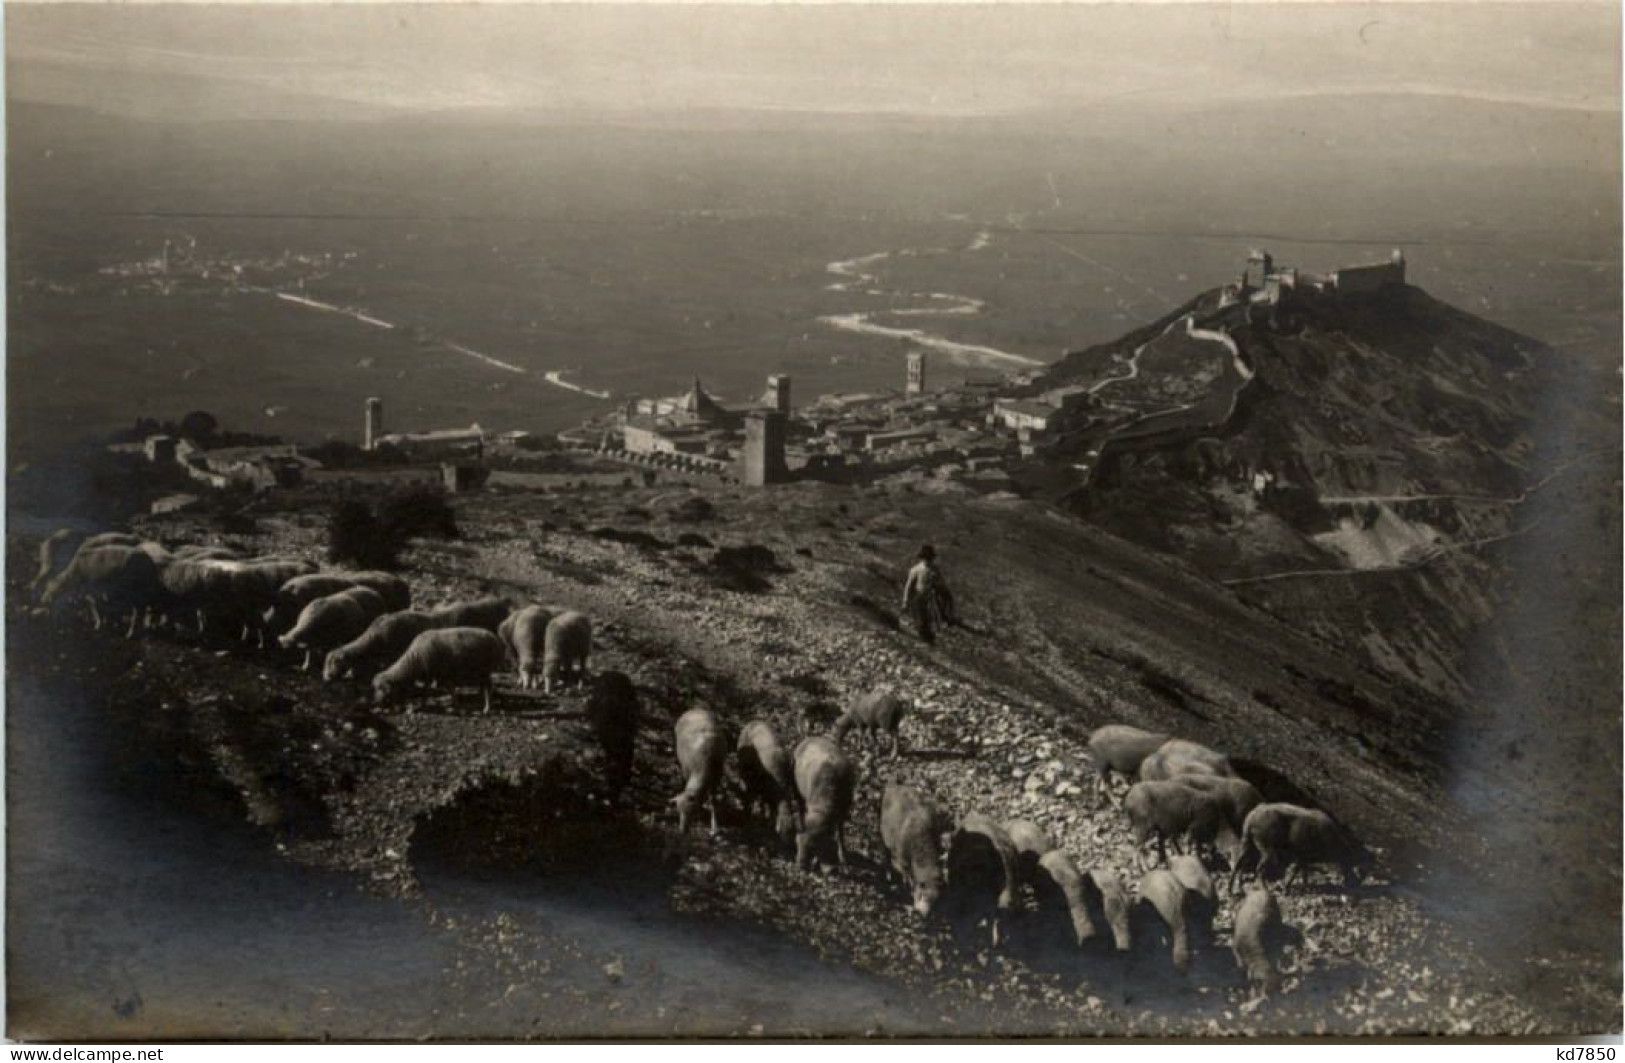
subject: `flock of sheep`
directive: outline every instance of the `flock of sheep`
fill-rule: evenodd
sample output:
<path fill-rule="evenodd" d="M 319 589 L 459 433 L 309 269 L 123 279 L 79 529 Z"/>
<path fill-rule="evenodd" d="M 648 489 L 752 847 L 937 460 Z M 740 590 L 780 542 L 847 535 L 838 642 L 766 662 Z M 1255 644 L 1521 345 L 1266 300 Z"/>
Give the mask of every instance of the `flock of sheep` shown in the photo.
<path fill-rule="evenodd" d="M 1207 868 L 1226 858 L 1232 897 L 1248 860 L 1255 860 L 1258 880 L 1234 909 L 1230 948 L 1254 992 L 1265 996 L 1280 986 L 1276 955 L 1285 934 L 1279 904 L 1264 883 L 1267 872 L 1286 867 L 1286 887 L 1309 865 L 1334 864 L 1352 884 L 1370 864 L 1369 852 L 1325 812 L 1264 800 L 1223 754 L 1184 739 L 1118 724 L 1097 729 L 1088 740 L 1102 798 L 1126 814 L 1144 874 L 1133 898 L 1116 872 L 1104 867 L 1083 870 L 1032 821 L 969 813 L 954 819 L 917 786 L 892 781 L 883 787 L 878 830 L 893 873 L 910 890 L 912 907 L 924 917 L 941 907 L 952 917 L 988 923 L 997 948 L 1030 890 L 1036 910 L 1066 920 L 1080 948 L 1106 942 L 1125 953 L 1147 926 L 1171 946 L 1174 967 L 1182 975 L 1190 965 L 1192 930 L 1210 937 L 1220 898 Z M 495 674 L 513 668 L 522 689 L 578 680 L 589 688 L 585 715 L 605 753 L 609 786 L 617 794 L 631 778 L 638 717 L 636 689 L 623 672 L 586 675 L 593 637 L 589 618 L 571 609 L 487 599 L 413 610 L 409 585 L 392 573 L 320 571 L 304 559 L 241 556 L 226 548 L 185 546 L 173 550 L 120 532 L 90 537 L 69 554 L 73 536 L 61 531 L 41 545 L 39 570 L 30 586 L 46 609 L 73 595 L 87 601 L 95 627 L 122 622 L 128 638 L 142 625 L 195 626 L 304 651 L 306 671 L 320 663 L 324 679 L 369 681 L 379 704 L 399 702 L 419 687 L 479 689 L 489 711 Z M 844 829 L 853 815 L 858 768 L 843 745 L 856 730 L 888 741 L 896 760 L 908 702 L 884 687 L 854 700 L 828 735 L 806 737 L 788 751 L 767 719 L 752 719 L 734 734 L 710 709 L 692 708 L 675 721 L 674 745 L 684 787 L 672 800 L 683 833 L 703 805 L 717 830 L 716 802 L 731 754 L 749 811 L 760 808 L 803 869 L 830 851 L 845 865 Z M 1131 783 L 1119 799 L 1112 789 L 1113 774 Z"/>
<path fill-rule="evenodd" d="M 1170 944 L 1174 969 L 1182 975 L 1189 969 L 1193 937 L 1211 940 L 1220 897 L 1200 852 L 1231 864 L 1227 894 L 1234 895 L 1245 864 L 1254 857 L 1259 880 L 1234 907 L 1230 949 L 1256 995 L 1265 996 L 1279 989 L 1278 952 L 1288 936 L 1277 899 L 1263 882 L 1269 870 L 1287 867 L 1286 885 L 1313 864 L 1336 864 L 1352 884 L 1369 865 L 1369 853 L 1325 812 L 1283 803 L 1265 803 L 1255 787 L 1237 776 L 1226 756 L 1192 742 L 1119 724 L 1096 729 L 1089 742 L 1104 799 L 1114 803 L 1111 776 L 1119 773 L 1132 782 L 1121 801 L 1145 872 L 1133 899 L 1119 876 L 1105 866 L 1085 871 L 1034 822 L 970 812 L 955 820 L 918 786 L 888 781 L 878 809 L 879 833 L 892 873 L 910 892 L 913 909 L 925 917 L 942 908 L 950 919 L 989 924 L 994 947 L 1009 937 L 1011 921 L 1030 891 L 1036 912 L 1062 915 L 1081 949 L 1110 940 L 1109 949 L 1127 953 L 1148 929 Z M 804 869 L 832 850 L 838 863 L 847 863 L 843 834 L 854 810 L 858 765 L 841 744 L 853 729 L 889 738 L 893 760 L 900 753 L 900 727 L 908 703 L 884 687 L 857 698 L 837 721 L 832 734 L 806 737 L 788 751 L 766 719 L 752 719 L 731 742 L 724 723 L 708 709 L 691 709 L 675 722 L 675 748 L 685 785 L 674 799 L 682 832 L 704 804 L 716 830 L 716 800 L 731 752 L 748 810 L 760 809 Z M 1183 843 L 1191 850 L 1168 857 L 1166 848 Z M 1155 839 L 1158 861 L 1151 861 L 1146 845 Z"/>
<path fill-rule="evenodd" d="M 354 679 L 370 683 L 378 704 L 399 703 L 420 688 L 479 690 L 489 711 L 495 675 L 516 664 L 520 687 L 542 686 L 549 693 L 557 682 L 585 680 L 592 641 L 590 619 L 568 608 L 528 605 L 516 610 L 506 599 L 488 598 L 414 611 L 408 583 L 391 573 L 322 571 L 306 560 L 275 557 L 244 557 L 224 547 L 182 546 L 174 550 L 124 533 L 107 533 L 84 539 L 62 564 L 72 533 L 57 532 L 41 545 L 39 569 L 29 587 L 47 611 L 71 596 L 87 602 L 94 627 L 119 623 L 130 638 L 142 624 L 194 628 L 200 636 L 214 628 L 265 645 L 273 637 L 282 648 L 303 650 L 306 671 L 320 663 L 324 680 Z"/>

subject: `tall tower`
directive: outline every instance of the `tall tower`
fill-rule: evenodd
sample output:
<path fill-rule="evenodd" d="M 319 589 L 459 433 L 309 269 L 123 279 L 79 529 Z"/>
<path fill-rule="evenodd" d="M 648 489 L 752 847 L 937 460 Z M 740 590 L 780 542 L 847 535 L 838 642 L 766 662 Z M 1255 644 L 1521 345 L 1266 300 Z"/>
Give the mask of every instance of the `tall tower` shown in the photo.
<path fill-rule="evenodd" d="M 745 443 L 742 458 L 742 481 L 747 486 L 762 486 L 788 481 L 789 474 L 785 459 L 786 415 L 776 410 L 760 410 L 747 414 Z"/>
<path fill-rule="evenodd" d="M 764 397 L 764 405 L 788 417 L 791 411 L 791 378 L 784 374 L 769 375 L 767 382 L 767 391 Z"/>
<path fill-rule="evenodd" d="M 370 451 L 375 449 L 383 432 L 383 404 L 381 398 L 375 397 L 370 397 L 366 400 L 365 407 L 364 436 L 363 449 Z"/>
<path fill-rule="evenodd" d="M 910 351 L 907 356 L 907 370 L 905 395 L 919 395 L 925 391 L 925 354 L 921 351 Z"/>

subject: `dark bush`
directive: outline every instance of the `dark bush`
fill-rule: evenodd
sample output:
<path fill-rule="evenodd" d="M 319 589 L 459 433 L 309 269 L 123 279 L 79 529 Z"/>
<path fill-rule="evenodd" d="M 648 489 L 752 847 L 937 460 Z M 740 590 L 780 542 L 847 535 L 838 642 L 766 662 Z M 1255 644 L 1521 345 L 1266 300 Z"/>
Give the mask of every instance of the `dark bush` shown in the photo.
<path fill-rule="evenodd" d="M 441 493 L 428 489 L 414 488 L 391 495 L 380 504 L 378 518 L 384 530 L 399 542 L 414 538 L 456 539 L 460 534 L 453 509 Z"/>
<path fill-rule="evenodd" d="M 676 538 L 677 546 L 711 548 L 714 544 L 706 536 L 693 532 L 683 532 Z"/>
<path fill-rule="evenodd" d="M 673 508 L 669 516 L 670 521 L 681 523 L 694 523 L 712 520 L 715 515 L 715 508 L 709 500 L 701 496 L 691 496 Z"/>
<path fill-rule="evenodd" d="M 390 569 L 397 565 L 400 540 L 388 531 L 369 506 L 358 500 L 344 500 L 337 504 L 330 515 L 328 525 L 328 559 L 337 564 L 349 564 L 368 569 Z"/>

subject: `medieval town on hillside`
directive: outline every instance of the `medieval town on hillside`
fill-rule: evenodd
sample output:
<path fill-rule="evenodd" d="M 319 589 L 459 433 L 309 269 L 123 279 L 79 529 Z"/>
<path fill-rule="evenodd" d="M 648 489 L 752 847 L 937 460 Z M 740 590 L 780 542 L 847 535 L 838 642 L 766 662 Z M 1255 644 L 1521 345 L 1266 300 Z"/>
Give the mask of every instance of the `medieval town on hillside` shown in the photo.
<path fill-rule="evenodd" d="M 867 484 L 893 476 L 932 477 L 987 494 L 1012 489 L 1014 469 L 1061 452 L 1072 491 L 1085 487 L 1101 456 L 1111 447 L 1158 447 L 1223 425 L 1254 373 L 1227 334 L 1233 326 L 1289 311 L 1295 299 L 1370 295 L 1405 282 L 1405 256 L 1396 249 L 1388 262 L 1342 268 L 1323 275 L 1277 265 L 1269 251 L 1252 250 L 1239 277 L 1221 287 L 1216 302 L 1187 312 L 1098 381 L 1051 386 L 1043 369 L 989 378 L 958 376 L 937 383 L 926 350 L 907 352 L 898 389 L 823 394 L 797 407 L 789 374 L 772 374 L 756 401 L 728 404 L 711 395 L 697 375 L 682 395 L 630 398 L 541 445 L 640 470 L 644 480 L 757 486 L 801 480 Z M 476 423 L 466 427 L 387 432 L 383 399 L 367 397 L 360 447 L 381 462 L 438 463 L 446 490 L 465 490 L 491 483 L 490 459 L 534 453 L 538 442 L 527 431 L 489 432 Z M 174 463 L 203 488 L 263 490 L 296 485 L 323 463 L 298 445 L 286 443 L 204 448 L 191 440 L 158 434 L 112 445 L 114 450 L 142 452 L 152 463 Z M 1189 380 L 1166 380 L 1167 391 L 1149 378 L 1135 401 L 1114 393 L 1109 386 L 1137 379 L 1143 352 L 1209 344 L 1219 367 L 1201 394 L 1188 394 Z M 198 500 L 184 492 L 155 501 L 153 512 L 178 512 Z M 523 473 L 506 472 L 494 482 L 523 486 Z"/>

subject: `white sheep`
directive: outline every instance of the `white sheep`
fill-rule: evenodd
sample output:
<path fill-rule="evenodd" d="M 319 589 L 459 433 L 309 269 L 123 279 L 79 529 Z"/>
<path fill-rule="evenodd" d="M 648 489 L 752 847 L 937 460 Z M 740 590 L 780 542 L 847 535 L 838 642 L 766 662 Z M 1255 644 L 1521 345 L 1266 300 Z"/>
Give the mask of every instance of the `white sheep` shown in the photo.
<path fill-rule="evenodd" d="M 536 605 L 528 605 L 514 612 L 503 621 L 497 632 L 507 646 L 516 664 L 521 689 L 529 689 L 541 684 L 546 644 L 546 633 L 554 617 L 561 614 L 562 610 Z"/>
<path fill-rule="evenodd" d="M 311 668 L 315 654 L 320 653 L 325 658 L 326 653 L 351 641 L 363 634 L 374 619 L 383 613 L 385 606 L 382 597 L 366 587 L 352 587 L 318 599 L 310 603 L 301 611 L 293 629 L 277 640 L 283 648 L 301 647 L 305 650 L 304 671 Z"/>
<path fill-rule="evenodd" d="M 552 618 L 545 629 L 542 675 L 544 692 L 551 694 L 555 682 L 568 678 L 586 681 L 592 644 L 592 633 L 590 619 L 580 612 L 566 611 Z"/>
<path fill-rule="evenodd" d="M 355 639 L 330 651 L 324 662 L 323 677 L 326 682 L 352 675 L 369 682 L 380 671 L 399 659 L 417 636 L 425 631 L 443 627 L 432 614 L 416 611 L 400 611 L 378 617 Z"/>

